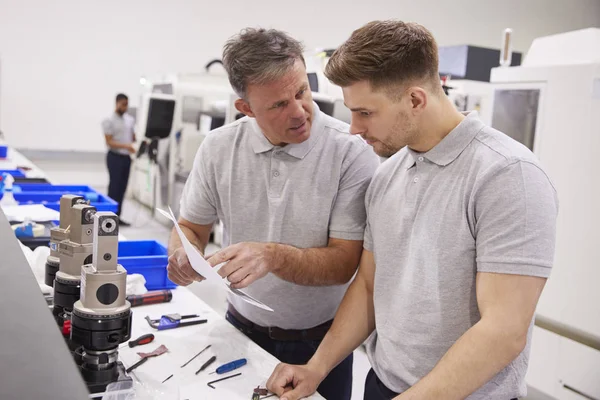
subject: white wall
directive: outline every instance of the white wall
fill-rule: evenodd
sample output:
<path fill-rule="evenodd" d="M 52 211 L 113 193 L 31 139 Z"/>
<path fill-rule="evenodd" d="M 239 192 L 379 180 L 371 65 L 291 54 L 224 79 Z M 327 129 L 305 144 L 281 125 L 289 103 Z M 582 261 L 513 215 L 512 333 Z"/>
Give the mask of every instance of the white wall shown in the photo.
<path fill-rule="evenodd" d="M 373 19 L 398 18 L 422 23 L 433 31 L 441 45 L 465 44 L 498 47 L 502 30 L 508 26 L 514 28 L 515 50 L 526 51 L 534 37 L 592 26 L 600 26 L 600 0 L 506 0 L 502 1 L 462 0 L 436 3 L 400 0 L 372 0 L 352 3 L 346 0 L 309 0 L 294 2 L 263 0 L 200 1 L 196 0 L 100 0 L 0 0 L 0 126 L 13 146 L 18 148 L 103 151 L 103 140 L 99 126 L 101 120 L 112 111 L 114 95 L 119 91 L 128 92 L 132 106 L 137 104 L 140 75 L 155 76 L 159 73 L 200 71 L 209 59 L 218 58 L 224 41 L 245 26 L 262 26 L 282 29 L 305 42 L 308 48 L 337 46 L 347 38 L 352 30 Z"/>

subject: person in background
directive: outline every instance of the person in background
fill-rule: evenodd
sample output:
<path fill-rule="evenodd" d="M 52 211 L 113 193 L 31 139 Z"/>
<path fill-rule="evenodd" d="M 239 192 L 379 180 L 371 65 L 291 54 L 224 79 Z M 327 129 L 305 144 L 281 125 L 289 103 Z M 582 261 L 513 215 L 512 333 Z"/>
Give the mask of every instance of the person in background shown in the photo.
<path fill-rule="evenodd" d="M 345 103 L 352 112 L 351 132 L 366 139 L 378 155 L 389 157 L 375 173 L 366 195 L 367 223 L 358 275 L 346 293 L 330 330 L 306 366 L 278 365 L 266 385 L 283 400 L 295 400 L 313 393 L 324 376 L 365 340 L 372 368 L 366 379 L 364 399 L 426 400 L 433 399 L 507 400 L 526 396 L 526 378 L 534 311 L 553 264 L 558 206 L 556 190 L 530 149 L 483 123 L 476 112 L 461 114 L 444 94 L 438 72 L 438 47 L 431 33 L 421 25 L 396 21 L 374 21 L 357 30 L 330 58 L 324 74 L 334 83 L 342 87 Z"/>
<path fill-rule="evenodd" d="M 107 158 L 107 166 L 109 173 L 109 181 L 108 196 L 118 203 L 118 213 L 120 226 L 129 226 L 129 223 L 127 223 L 120 218 L 122 209 L 122 205 L 127 187 L 130 173 L 131 161 L 130 155 L 136 151 L 133 145 L 136 140 L 134 129 L 135 119 L 126 113 L 128 109 L 128 97 L 121 93 L 116 96 L 116 107 L 114 113 L 112 114 L 102 122 L 102 128 L 108 149 Z"/>
<path fill-rule="evenodd" d="M 327 331 L 347 287 L 356 271 L 360 257 L 366 217 L 364 203 L 365 192 L 380 161 L 370 147 L 358 137 L 350 135 L 348 125 L 323 113 L 312 99 L 301 43 L 282 32 L 274 30 L 248 29 L 227 42 L 224 49 L 223 62 L 233 88 L 239 97 L 234 105 L 245 117 L 212 132 L 201 144 L 182 196 L 179 223 L 190 242 L 204 252 L 214 222 L 218 219 L 224 224 L 224 248 L 207 259 L 212 266 L 225 263 L 217 272 L 230 282 L 232 288 L 245 288 L 248 294 L 274 308 L 275 312 L 265 311 L 230 295 L 226 319 L 269 353 L 289 363 L 303 364 L 310 358 Z M 350 400 L 352 387 L 352 354 L 348 354 L 330 371 L 317 390 L 329 400 Z M 175 231 L 170 238 L 168 273 L 170 279 L 181 286 L 203 279 L 191 267 Z"/>

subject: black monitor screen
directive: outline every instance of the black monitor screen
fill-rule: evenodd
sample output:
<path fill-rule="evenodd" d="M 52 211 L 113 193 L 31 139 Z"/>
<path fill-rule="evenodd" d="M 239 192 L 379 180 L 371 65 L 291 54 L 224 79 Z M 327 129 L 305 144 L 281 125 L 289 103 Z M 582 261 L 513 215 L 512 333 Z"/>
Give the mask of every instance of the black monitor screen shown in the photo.
<path fill-rule="evenodd" d="M 307 74 L 308 76 L 309 84 L 311 91 L 316 92 L 318 92 L 319 89 L 318 78 L 316 73 L 309 73 Z"/>
<path fill-rule="evenodd" d="M 145 137 L 150 138 L 166 138 L 169 136 L 172 126 L 174 116 L 175 100 L 158 99 L 150 99 L 149 105 L 147 122 L 146 126 Z"/>

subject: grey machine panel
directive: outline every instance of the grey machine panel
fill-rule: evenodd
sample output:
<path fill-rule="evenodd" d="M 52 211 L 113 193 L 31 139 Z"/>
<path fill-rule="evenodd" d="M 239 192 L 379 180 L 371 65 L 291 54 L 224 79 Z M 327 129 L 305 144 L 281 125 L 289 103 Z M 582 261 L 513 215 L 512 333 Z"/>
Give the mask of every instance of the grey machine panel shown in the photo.
<path fill-rule="evenodd" d="M 56 399 L 67 400 L 74 399 L 83 400 L 89 398 L 89 394 L 75 363 L 42 294 L 40 289 L 5 215 L 0 210 L 0 254 L 2 258 L 0 262 L 0 317 L 2 321 L 0 325 L 0 400 L 23 399 Z"/>

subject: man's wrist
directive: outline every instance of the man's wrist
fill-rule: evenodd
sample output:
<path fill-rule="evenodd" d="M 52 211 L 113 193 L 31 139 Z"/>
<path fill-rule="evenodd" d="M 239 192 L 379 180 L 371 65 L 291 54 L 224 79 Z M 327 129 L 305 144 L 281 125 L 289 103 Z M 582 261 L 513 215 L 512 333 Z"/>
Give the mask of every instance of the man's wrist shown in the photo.
<path fill-rule="evenodd" d="M 286 262 L 287 255 L 286 254 L 288 246 L 277 243 L 266 243 L 266 251 L 268 262 L 270 272 L 274 272 L 278 271 L 282 269 Z"/>
<path fill-rule="evenodd" d="M 307 363 L 307 367 L 311 370 L 315 372 L 319 375 L 321 381 L 325 379 L 328 375 L 332 368 L 327 367 L 329 363 L 325 360 L 321 360 L 319 357 L 318 351 Z"/>

